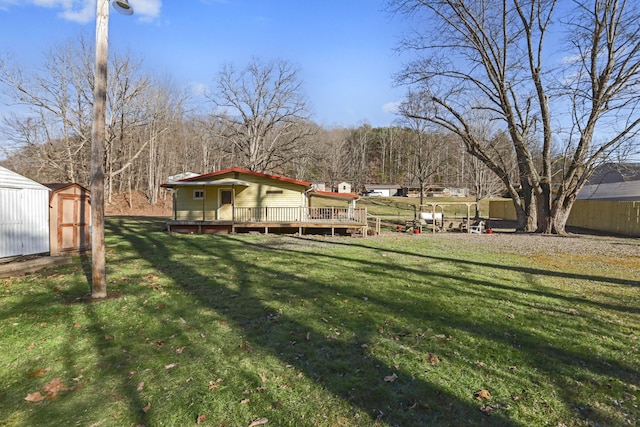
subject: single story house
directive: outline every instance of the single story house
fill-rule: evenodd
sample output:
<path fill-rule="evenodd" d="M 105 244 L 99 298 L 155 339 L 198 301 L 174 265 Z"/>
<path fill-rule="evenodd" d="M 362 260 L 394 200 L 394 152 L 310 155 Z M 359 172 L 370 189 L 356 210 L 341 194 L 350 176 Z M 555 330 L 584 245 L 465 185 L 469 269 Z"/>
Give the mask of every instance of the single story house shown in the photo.
<path fill-rule="evenodd" d="M 314 189 L 312 183 L 285 177 L 261 173 L 239 168 L 231 168 L 161 184 L 164 187 L 173 189 L 173 219 L 167 223 L 168 231 L 194 233 L 231 233 L 243 231 L 262 231 L 297 232 L 301 235 L 305 232 L 352 232 L 365 236 L 367 231 L 367 215 L 366 208 L 356 208 L 357 194 L 328 192 Z M 327 206 L 334 202 L 339 206 Z"/>

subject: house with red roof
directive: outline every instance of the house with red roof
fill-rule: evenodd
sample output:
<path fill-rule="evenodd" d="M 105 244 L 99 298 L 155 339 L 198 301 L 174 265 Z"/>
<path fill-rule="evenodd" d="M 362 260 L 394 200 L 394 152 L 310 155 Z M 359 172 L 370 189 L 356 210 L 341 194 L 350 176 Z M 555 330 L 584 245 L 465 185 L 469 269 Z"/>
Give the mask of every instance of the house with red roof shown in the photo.
<path fill-rule="evenodd" d="M 252 231 L 268 232 L 305 233 L 355 233 L 365 236 L 367 231 L 367 215 L 366 208 L 356 208 L 357 194 L 327 192 L 314 189 L 312 183 L 282 176 L 265 174 L 239 168 L 230 168 L 165 183 L 163 187 L 173 189 L 173 217 L 167 224 L 168 230 L 174 232 L 199 233 L 230 233 Z"/>

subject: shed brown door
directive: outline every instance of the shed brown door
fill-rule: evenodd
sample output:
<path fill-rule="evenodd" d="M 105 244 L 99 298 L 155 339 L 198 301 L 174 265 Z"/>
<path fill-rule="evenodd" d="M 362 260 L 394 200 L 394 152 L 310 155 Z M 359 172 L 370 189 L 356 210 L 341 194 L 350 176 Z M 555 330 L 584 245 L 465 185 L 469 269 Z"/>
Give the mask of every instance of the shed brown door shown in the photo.
<path fill-rule="evenodd" d="M 90 246 L 89 223 L 90 213 L 89 202 L 87 197 L 81 195 L 67 194 L 60 194 L 58 206 L 58 233 L 57 240 L 59 251 L 63 252 L 74 251 L 82 251 L 87 250 Z"/>

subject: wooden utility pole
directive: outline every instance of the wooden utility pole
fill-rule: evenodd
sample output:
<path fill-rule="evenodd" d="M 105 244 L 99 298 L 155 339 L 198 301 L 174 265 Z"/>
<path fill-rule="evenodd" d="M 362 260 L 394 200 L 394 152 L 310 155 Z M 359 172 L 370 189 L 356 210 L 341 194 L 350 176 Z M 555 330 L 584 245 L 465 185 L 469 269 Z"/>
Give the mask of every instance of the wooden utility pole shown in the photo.
<path fill-rule="evenodd" d="M 91 156 L 91 180 L 90 184 L 91 196 L 91 213 L 92 231 L 91 235 L 92 251 L 92 271 L 91 294 L 92 298 L 103 298 L 107 296 L 105 257 L 104 222 L 104 170 L 105 148 L 106 120 L 107 77 L 108 59 L 108 36 L 109 0 L 97 0 L 96 25 L 96 57 L 93 94 L 94 98 L 93 112 Z"/>

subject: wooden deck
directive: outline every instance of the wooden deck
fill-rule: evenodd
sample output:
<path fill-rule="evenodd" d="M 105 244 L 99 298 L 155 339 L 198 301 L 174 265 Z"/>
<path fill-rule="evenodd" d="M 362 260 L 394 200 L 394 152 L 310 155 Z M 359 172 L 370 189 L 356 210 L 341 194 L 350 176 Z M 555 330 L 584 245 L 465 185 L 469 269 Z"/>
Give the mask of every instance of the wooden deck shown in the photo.
<path fill-rule="evenodd" d="M 368 226 L 366 208 L 300 207 L 256 207 L 250 208 L 238 207 L 233 209 L 233 220 L 171 220 L 166 223 L 168 231 L 173 232 L 207 234 L 258 231 L 266 234 L 270 232 L 308 234 L 316 234 L 321 233 L 334 235 L 351 233 L 366 236 Z"/>

